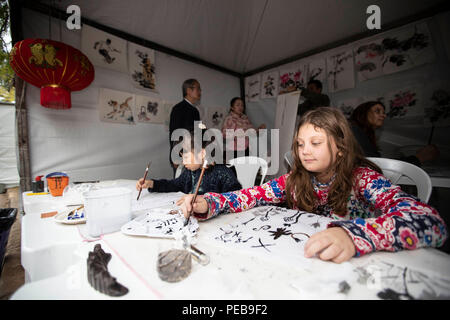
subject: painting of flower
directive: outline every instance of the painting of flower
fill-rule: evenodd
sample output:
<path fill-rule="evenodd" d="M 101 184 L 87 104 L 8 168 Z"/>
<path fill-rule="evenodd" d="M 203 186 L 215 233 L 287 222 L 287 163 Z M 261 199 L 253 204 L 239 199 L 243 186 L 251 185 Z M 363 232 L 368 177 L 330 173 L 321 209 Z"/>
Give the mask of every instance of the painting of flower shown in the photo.
<path fill-rule="evenodd" d="M 384 49 L 382 43 L 381 45 L 381 40 L 373 41 L 372 42 L 357 46 L 354 50 L 355 58 L 355 68 L 357 73 L 357 77 L 359 81 L 363 81 L 375 78 L 383 75 L 382 68 L 382 61 L 384 53 Z"/>
<path fill-rule="evenodd" d="M 306 66 L 302 64 L 281 71 L 280 74 L 279 94 L 282 94 L 295 91 L 301 88 L 306 86 L 306 71 L 305 73 Z"/>
<path fill-rule="evenodd" d="M 424 109 L 421 104 L 421 92 L 420 88 L 416 88 L 412 88 L 404 89 L 394 91 L 387 94 L 385 98 L 386 104 L 386 117 L 390 119 L 397 118 L 416 116 L 423 116 L 424 112 Z"/>
<path fill-rule="evenodd" d="M 128 43 L 128 56 L 129 72 L 133 85 L 138 88 L 152 91 L 157 93 L 156 86 L 156 75 L 155 54 L 154 50 L 132 43 Z"/>
<path fill-rule="evenodd" d="M 415 106 L 417 102 L 416 93 L 410 90 L 400 91 L 394 94 L 393 98 L 388 100 L 389 106 L 389 110 L 386 115 L 390 118 L 400 117 L 404 117 L 408 112 L 411 107 Z"/>
<path fill-rule="evenodd" d="M 383 74 L 389 74 L 401 71 L 433 61 L 435 57 L 428 28 L 426 23 L 421 23 L 407 29 L 402 30 L 382 39 L 381 43 L 382 61 Z"/>
<path fill-rule="evenodd" d="M 278 71 L 271 71 L 273 72 L 268 72 L 263 74 L 262 78 L 262 82 L 261 97 L 263 99 L 269 98 L 273 98 L 277 97 L 278 93 L 278 82 L 279 76 Z"/>

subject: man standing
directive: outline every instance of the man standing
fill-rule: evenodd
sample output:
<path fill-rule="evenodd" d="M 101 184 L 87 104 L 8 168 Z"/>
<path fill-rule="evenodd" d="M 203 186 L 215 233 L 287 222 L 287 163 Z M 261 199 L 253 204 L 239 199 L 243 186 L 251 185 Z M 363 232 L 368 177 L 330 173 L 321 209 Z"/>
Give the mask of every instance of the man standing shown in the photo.
<path fill-rule="evenodd" d="M 198 104 L 201 98 L 201 90 L 200 83 L 195 79 L 189 79 L 185 80 L 182 86 L 183 101 L 177 104 L 173 107 L 170 115 L 169 134 L 170 147 L 169 158 L 175 174 L 176 168 L 179 166 L 173 162 L 170 156 L 173 147 L 176 143 L 175 141 L 171 141 L 172 134 L 176 129 L 183 128 L 189 131 L 194 130 L 194 121 L 200 121 L 200 115 L 198 109 L 194 106 Z"/>
<path fill-rule="evenodd" d="M 330 106 L 330 100 L 328 96 L 322 93 L 322 85 L 321 81 L 315 79 L 309 81 L 306 89 L 302 87 L 301 96 L 307 100 L 301 104 L 299 104 L 298 108 L 297 115 L 301 117 L 304 113 L 315 108 L 323 106 Z"/>

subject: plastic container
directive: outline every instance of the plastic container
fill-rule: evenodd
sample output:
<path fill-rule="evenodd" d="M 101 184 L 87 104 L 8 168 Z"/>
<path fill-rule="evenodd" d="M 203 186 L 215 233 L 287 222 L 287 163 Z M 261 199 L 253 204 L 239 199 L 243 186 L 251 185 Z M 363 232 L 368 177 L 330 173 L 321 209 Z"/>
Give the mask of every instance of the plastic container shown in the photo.
<path fill-rule="evenodd" d="M 56 197 L 57 196 L 62 196 L 65 188 L 69 183 L 69 178 L 67 174 L 62 172 L 54 172 L 52 173 L 51 173 L 46 176 L 48 188 L 52 196 Z"/>
<path fill-rule="evenodd" d="M 4 259 L 10 231 L 11 227 L 14 222 L 16 218 L 17 212 L 17 208 L 1 208 L 0 211 L 0 276 L 3 268 Z"/>
<path fill-rule="evenodd" d="M 107 188 L 88 191 L 83 194 L 86 218 L 87 219 L 86 224 L 89 235 L 96 237 L 100 235 L 117 231 L 126 223 L 130 221 L 132 216 L 131 209 L 131 197 L 132 191 L 128 188 Z"/>

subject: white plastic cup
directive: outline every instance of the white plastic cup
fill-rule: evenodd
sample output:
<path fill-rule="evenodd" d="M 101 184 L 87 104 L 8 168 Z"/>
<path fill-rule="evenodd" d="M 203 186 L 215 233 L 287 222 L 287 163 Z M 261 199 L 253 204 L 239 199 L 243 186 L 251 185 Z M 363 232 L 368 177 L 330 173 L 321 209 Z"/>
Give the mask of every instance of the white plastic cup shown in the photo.
<path fill-rule="evenodd" d="M 132 190 L 125 188 L 120 187 L 116 188 L 106 188 L 97 190 L 93 190 L 83 193 L 87 228 L 90 235 L 95 237 L 120 230 L 123 225 L 131 220 L 132 216 L 131 207 L 131 198 Z"/>

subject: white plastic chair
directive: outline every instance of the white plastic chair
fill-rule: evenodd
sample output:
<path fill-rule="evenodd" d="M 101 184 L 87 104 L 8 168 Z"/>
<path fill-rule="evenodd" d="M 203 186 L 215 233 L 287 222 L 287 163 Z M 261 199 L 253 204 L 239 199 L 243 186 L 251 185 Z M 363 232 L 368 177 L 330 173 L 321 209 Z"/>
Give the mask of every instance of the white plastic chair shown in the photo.
<path fill-rule="evenodd" d="M 235 166 L 238 181 L 240 182 L 243 188 L 247 188 L 251 187 L 255 185 L 255 180 L 258 172 L 261 168 L 261 181 L 260 185 L 262 185 L 265 177 L 267 173 L 268 167 L 267 161 L 259 157 L 251 156 L 245 157 L 240 157 L 229 160 L 227 165 L 228 167 Z"/>
<path fill-rule="evenodd" d="M 422 169 L 410 163 L 394 159 L 370 157 L 366 158 L 379 166 L 382 170 L 384 175 L 394 184 L 412 184 L 417 186 L 417 195 L 420 200 L 427 203 L 431 195 L 432 189 L 432 184 L 429 175 Z"/>

